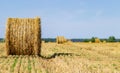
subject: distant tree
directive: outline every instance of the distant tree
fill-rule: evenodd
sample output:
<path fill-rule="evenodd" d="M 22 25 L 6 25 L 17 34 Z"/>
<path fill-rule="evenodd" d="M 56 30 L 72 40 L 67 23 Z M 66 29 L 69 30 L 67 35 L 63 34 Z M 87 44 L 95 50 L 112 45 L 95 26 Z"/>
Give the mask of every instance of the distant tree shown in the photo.
<path fill-rule="evenodd" d="M 91 42 L 95 42 L 95 39 L 98 37 L 92 37 L 90 40 Z"/>
<path fill-rule="evenodd" d="M 91 42 L 95 42 L 95 37 L 92 37 L 91 40 Z"/>
<path fill-rule="evenodd" d="M 82 41 L 87 42 L 91 41 L 89 40 L 91 39 L 85 39 Z"/>
<path fill-rule="evenodd" d="M 1 38 L 0 37 L 0 42 L 5 42 L 5 39 Z"/>
<path fill-rule="evenodd" d="M 110 42 L 115 42 L 116 40 L 117 39 L 113 36 L 110 36 L 107 41 Z"/>

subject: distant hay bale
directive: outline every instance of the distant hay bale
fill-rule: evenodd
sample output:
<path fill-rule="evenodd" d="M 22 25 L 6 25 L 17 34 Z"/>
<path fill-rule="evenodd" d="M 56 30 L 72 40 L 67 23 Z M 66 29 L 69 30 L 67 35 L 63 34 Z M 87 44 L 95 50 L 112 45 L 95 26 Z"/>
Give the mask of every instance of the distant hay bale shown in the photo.
<path fill-rule="evenodd" d="M 67 40 L 64 36 L 57 36 L 56 41 L 58 44 L 62 44 L 68 41 Z"/>
<path fill-rule="evenodd" d="M 40 18 L 36 17 L 37 18 L 8 18 L 6 30 L 6 38 L 5 42 L 6 42 L 7 55 L 40 55 L 41 47 L 41 25 L 40 25 L 41 23 Z"/>
<path fill-rule="evenodd" d="M 67 41 L 68 43 L 72 43 L 72 42 L 69 38 Z"/>
<path fill-rule="evenodd" d="M 89 41 L 89 43 L 92 43 L 92 41 Z"/>
<path fill-rule="evenodd" d="M 71 45 L 73 43 L 69 38 L 66 42 L 66 44 Z"/>
<path fill-rule="evenodd" d="M 100 39 L 96 38 L 95 39 L 95 43 L 100 43 L 101 42 Z"/>
<path fill-rule="evenodd" d="M 104 40 L 103 43 L 106 43 L 106 40 Z"/>

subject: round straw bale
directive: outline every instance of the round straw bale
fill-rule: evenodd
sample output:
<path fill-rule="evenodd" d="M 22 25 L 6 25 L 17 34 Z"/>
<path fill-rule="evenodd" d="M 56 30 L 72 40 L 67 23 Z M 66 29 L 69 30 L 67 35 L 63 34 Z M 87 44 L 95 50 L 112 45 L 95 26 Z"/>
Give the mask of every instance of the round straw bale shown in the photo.
<path fill-rule="evenodd" d="M 95 41 L 95 43 L 100 43 L 101 42 L 100 39 L 96 38 Z"/>
<path fill-rule="evenodd" d="M 58 44 L 62 44 L 67 42 L 67 39 L 63 36 L 58 36 L 56 37 L 56 41 Z"/>
<path fill-rule="evenodd" d="M 7 55 L 40 55 L 41 49 L 41 23 L 40 18 L 36 17 L 37 18 L 8 18 L 7 22 L 6 31 L 6 36 L 5 40 L 6 44 Z"/>

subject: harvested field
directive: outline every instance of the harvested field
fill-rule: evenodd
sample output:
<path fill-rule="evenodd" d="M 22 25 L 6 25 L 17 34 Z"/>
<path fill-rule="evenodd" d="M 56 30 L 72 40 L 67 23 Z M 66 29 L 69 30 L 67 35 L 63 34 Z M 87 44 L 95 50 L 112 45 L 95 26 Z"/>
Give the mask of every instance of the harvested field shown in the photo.
<path fill-rule="evenodd" d="M 120 43 L 77 43 L 65 44 L 47 43 L 42 43 L 41 55 L 42 55 L 41 57 L 35 56 L 30 56 L 26 55 L 22 56 L 23 55 L 17 56 L 19 55 L 13 55 L 5 56 L 5 43 L 0 43 L 0 73 L 120 73 Z"/>

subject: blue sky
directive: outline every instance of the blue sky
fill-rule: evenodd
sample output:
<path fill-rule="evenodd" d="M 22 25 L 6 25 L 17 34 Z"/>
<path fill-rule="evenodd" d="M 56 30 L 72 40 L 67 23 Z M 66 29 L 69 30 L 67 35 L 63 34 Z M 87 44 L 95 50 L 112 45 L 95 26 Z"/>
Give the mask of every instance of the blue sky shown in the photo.
<path fill-rule="evenodd" d="M 110 36 L 115 36 L 116 38 L 120 38 L 120 0 L 1 0 L 0 3 L 0 38 L 4 38 L 5 36 L 5 32 L 6 22 L 8 17 L 17 17 L 21 18 L 28 17 L 32 18 L 37 16 L 41 17 L 42 24 L 42 38 L 54 38 L 57 36 L 64 36 L 67 38 L 90 38 L 93 36 L 101 38 L 107 38 Z"/>

